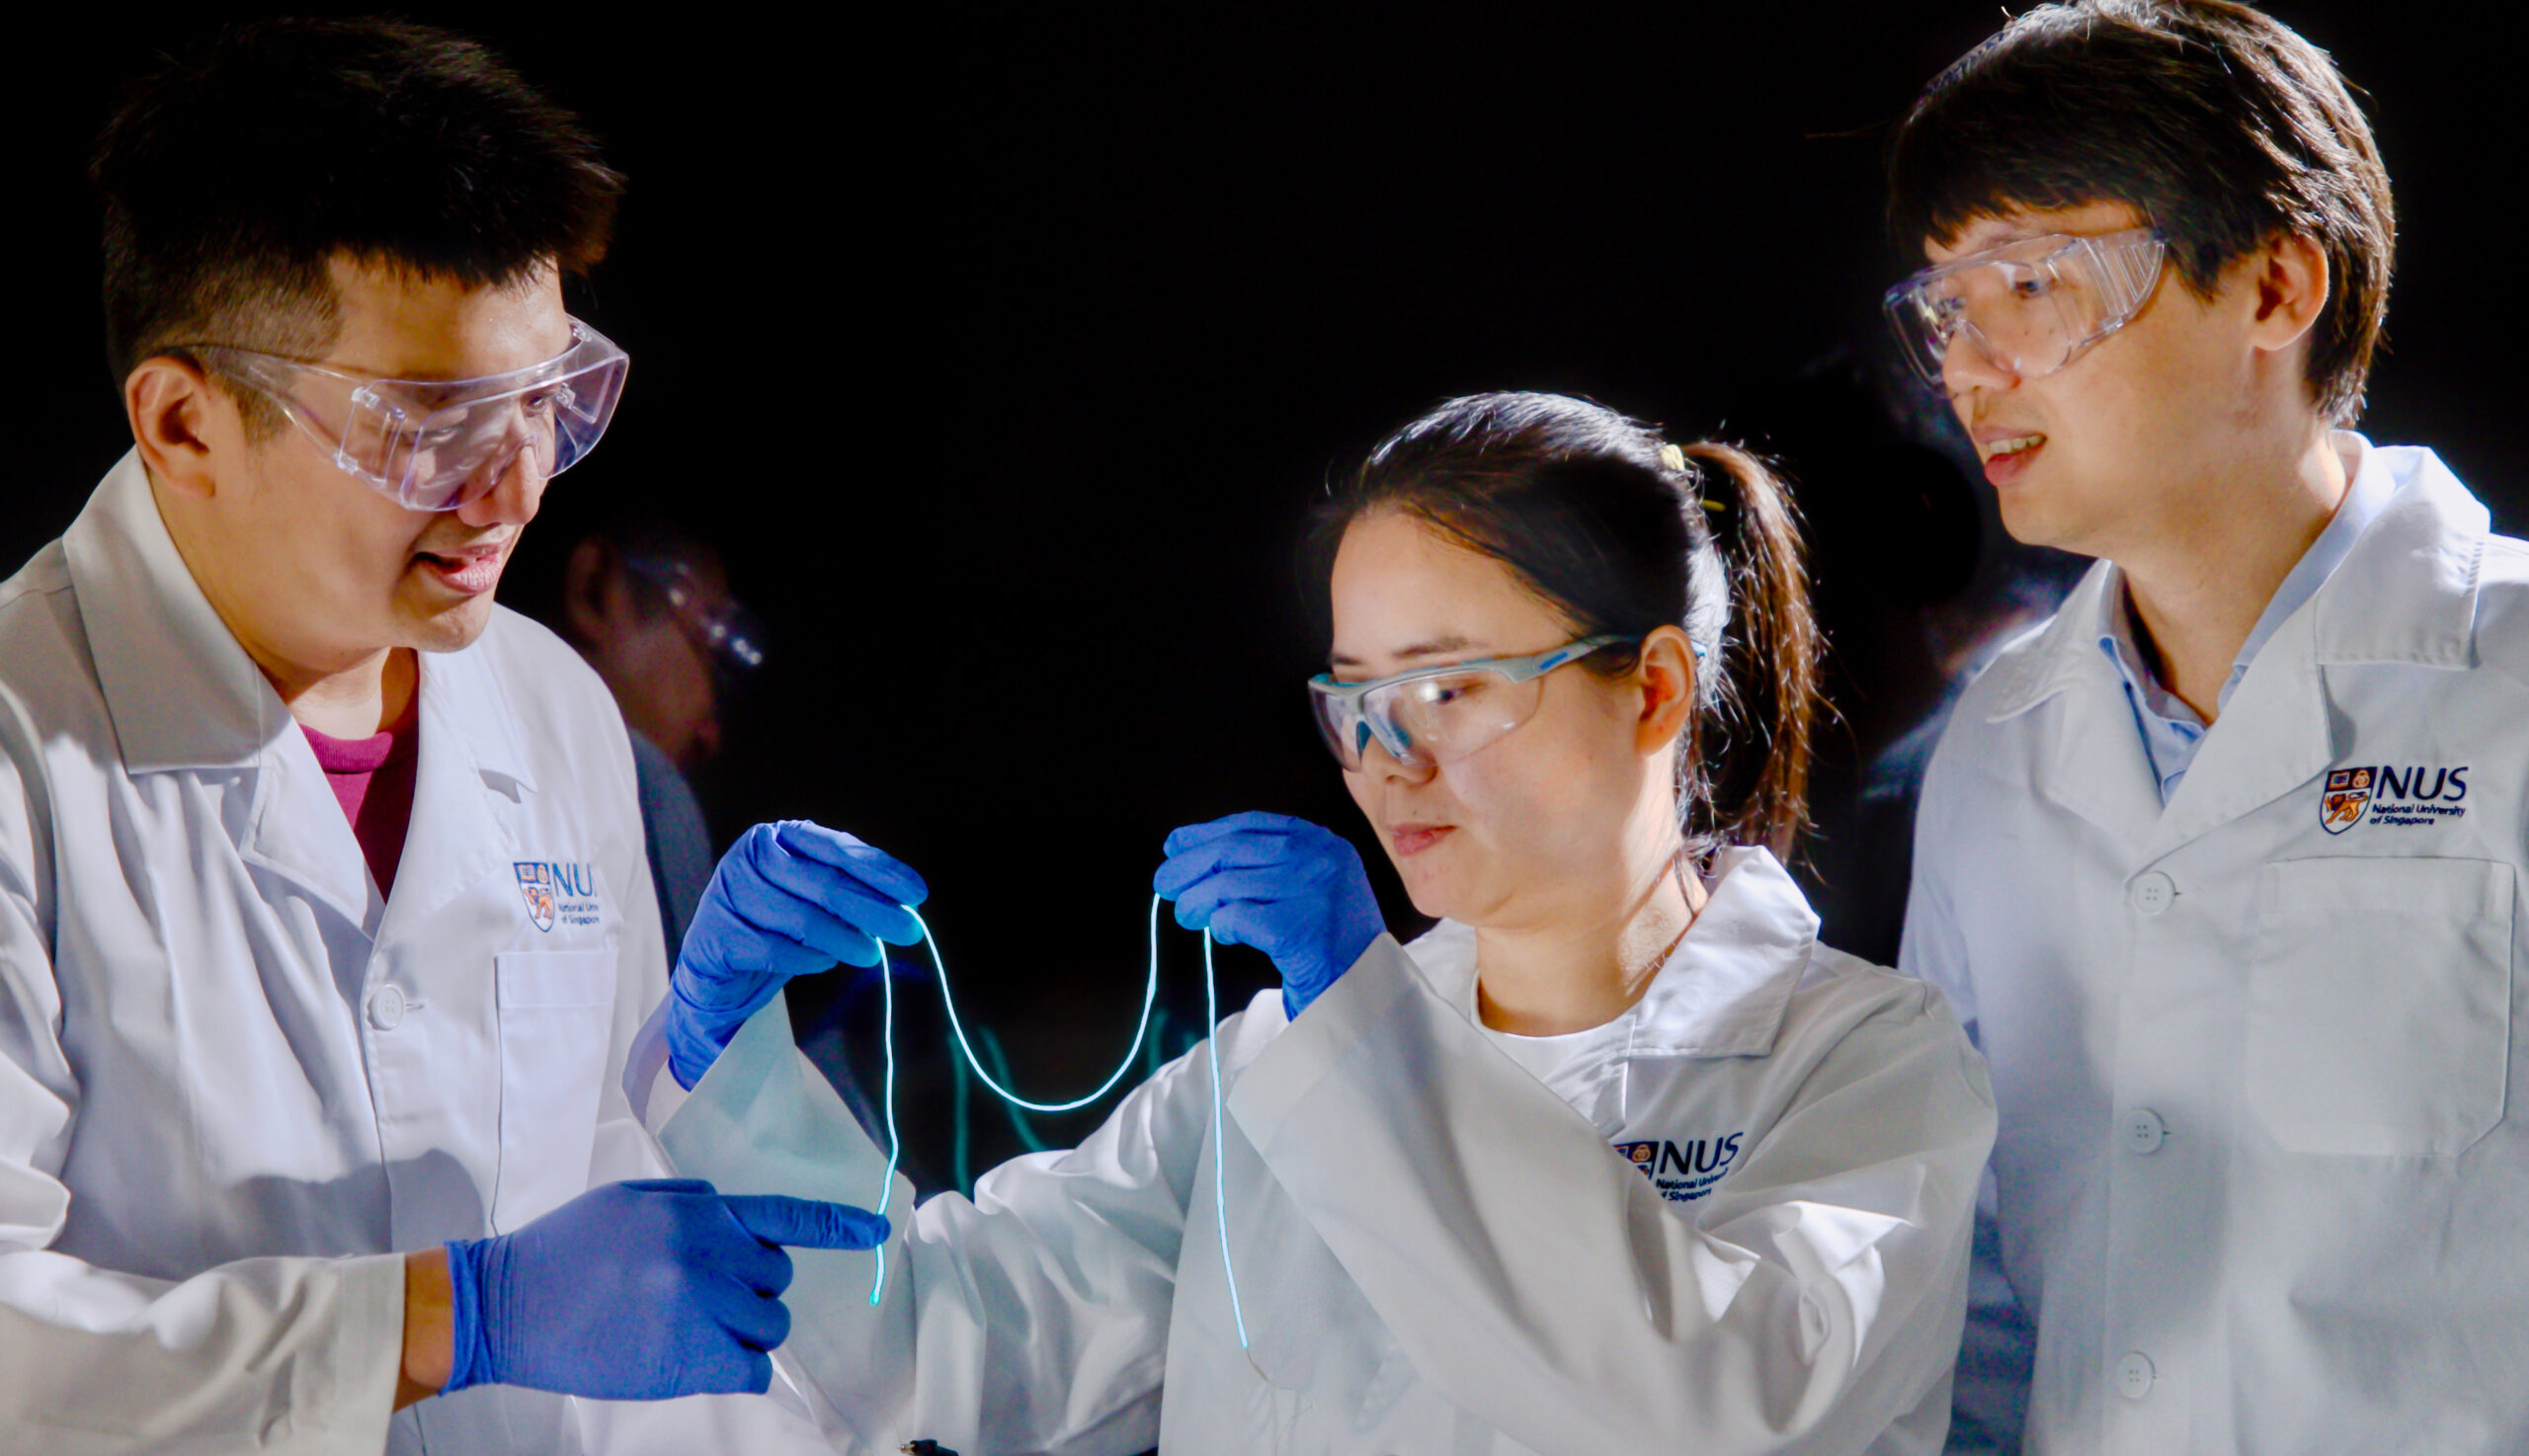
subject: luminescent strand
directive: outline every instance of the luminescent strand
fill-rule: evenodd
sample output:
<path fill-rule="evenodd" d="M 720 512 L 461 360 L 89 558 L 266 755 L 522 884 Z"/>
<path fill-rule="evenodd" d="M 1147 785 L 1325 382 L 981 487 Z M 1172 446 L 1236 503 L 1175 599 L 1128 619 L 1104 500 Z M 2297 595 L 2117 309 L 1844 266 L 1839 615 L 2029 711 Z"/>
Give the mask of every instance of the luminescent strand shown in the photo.
<path fill-rule="evenodd" d="M 1149 952 L 1144 1001 L 1133 1041 L 1115 1070 L 1093 1092 L 1066 1102 L 1039 1102 L 1025 1098 L 999 1084 L 984 1068 L 962 1026 L 938 941 L 919 913 L 907 906 L 933 961 L 948 1022 L 964 1062 L 987 1088 L 1011 1104 L 1036 1112 L 1066 1112 L 1087 1106 L 1109 1092 L 1132 1068 L 1149 1029 L 1157 997 L 1159 917 L 1163 898 L 1154 894 L 1149 915 Z M 1212 937 L 1207 930 L 1202 936 L 1207 1023 L 1215 1034 L 1205 1039 L 1209 1058 L 1216 1214 L 1224 1272 L 1241 1349 L 1249 1347 L 1227 1238 L 1222 1097 L 1217 1045 L 1218 1012 Z M 901 1148 L 894 1107 L 896 1060 L 893 1039 L 893 978 L 882 971 L 882 1039 L 885 1056 L 883 1094 L 889 1148 L 876 1211 L 886 1213 Z M 876 1268 L 868 1301 L 873 1306 L 880 1304 L 886 1272 L 884 1244 L 876 1250 Z"/>

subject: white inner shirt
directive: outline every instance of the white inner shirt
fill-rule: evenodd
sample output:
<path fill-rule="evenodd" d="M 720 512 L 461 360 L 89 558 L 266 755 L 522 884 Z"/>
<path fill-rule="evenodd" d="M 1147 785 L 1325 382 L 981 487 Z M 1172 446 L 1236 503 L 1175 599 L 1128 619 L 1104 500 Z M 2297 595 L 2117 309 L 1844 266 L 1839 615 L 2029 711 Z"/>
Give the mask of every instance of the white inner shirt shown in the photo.
<path fill-rule="evenodd" d="M 1583 1049 L 1583 1044 L 1595 1038 L 1603 1027 L 1592 1027 L 1574 1032 L 1547 1036 L 1527 1036 L 1495 1029 L 1482 1021 L 1475 1003 L 1475 995 L 1471 986 L 1468 1006 L 1464 1009 L 1484 1035 L 1542 1083 L 1548 1081 L 1574 1059 Z M 1634 1012 L 1629 1009 L 1622 1016 L 1630 1016 Z"/>

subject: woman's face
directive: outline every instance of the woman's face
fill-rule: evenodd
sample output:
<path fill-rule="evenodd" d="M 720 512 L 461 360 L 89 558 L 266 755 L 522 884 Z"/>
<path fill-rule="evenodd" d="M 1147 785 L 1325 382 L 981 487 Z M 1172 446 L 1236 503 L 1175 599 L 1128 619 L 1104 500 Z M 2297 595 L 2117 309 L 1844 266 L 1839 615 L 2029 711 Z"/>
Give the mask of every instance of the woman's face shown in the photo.
<path fill-rule="evenodd" d="M 1419 911 L 1487 929 L 1535 929 L 1602 914 L 1631 892 L 1645 862 L 1664 870 L 1675 843 L 1672 754 L 1690 708 L 1691 662 L 1682 632 L 1666 627 L 1647 640 L 1643 668 L 1615 683 L 1575 665 L 1546 674 L 1536 715 L 1501 739 L 1461 759 L 1422 768 L 1406 767 L 1373 741 L 1346 786 L 1385 846 Z M 1341 541 L 1332 576 L 1333 673 L 1339 681 L 1361 682 L 1423 667 L 1545 652 L 1577 636 L 1573 624 L 1527 590 L 1506 564 L 1448 541 L 1414 516 L 1389 511 L 1355 520 Z"/>

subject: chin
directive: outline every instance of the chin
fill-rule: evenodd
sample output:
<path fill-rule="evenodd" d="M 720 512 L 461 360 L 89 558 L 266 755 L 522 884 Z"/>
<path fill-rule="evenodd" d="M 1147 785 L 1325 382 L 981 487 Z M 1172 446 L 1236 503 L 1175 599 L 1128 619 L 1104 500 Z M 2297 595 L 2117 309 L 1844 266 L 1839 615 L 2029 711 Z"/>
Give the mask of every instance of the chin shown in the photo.
<path fill-rule="evenodd" d="M 1480 883 L 1470 883 L 1468 877 L 1440 864 L 1417 864 L 1410 870 L 1400 864 L 1400 875 L 1409 899 L 1418 913 L 1435 919 L 1448 919 L 1471 925 L 1481 918 L 1487 905 L 1498 905 L 1502 897 L 1497 889 L 1490 892 Z"/>
<path fill-rule="evenodd" d="M 470 646 L 483 635 L 491 619 L 493 603 L 490 594 L 485 595 L 436 612 L 411 614 L 406 617 L 403 646 L 425 652 L 455 652 Z"/>
<path fill-rule="evenodd" d="M 2020 544 L 2089 554 L 2079 542 L 2083 534 L 2057 502 L 2004 493 L 1999 501 L 2000 521 L 2007 534 Z"/>

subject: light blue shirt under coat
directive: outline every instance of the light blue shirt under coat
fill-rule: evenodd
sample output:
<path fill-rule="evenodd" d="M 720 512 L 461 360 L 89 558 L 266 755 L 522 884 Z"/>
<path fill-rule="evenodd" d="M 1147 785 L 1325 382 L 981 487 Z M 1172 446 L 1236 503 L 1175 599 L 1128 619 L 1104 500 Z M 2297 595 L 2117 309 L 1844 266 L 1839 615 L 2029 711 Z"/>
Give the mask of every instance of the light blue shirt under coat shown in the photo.
<path fill-rule="evenodd" d="M 2280 584 L 2238 652 L 2232 671 L 2217 693 L 2216 712 L 2223 710 L 2261 648 L 2282 624 L 2315 595 L 2389 501 L 2394 483 L 2387 471 L 2362 469 L 2371 447 L 2361 436 L 2342 431 L 2333 438 L 2345 461 L 2348 489 L 2328 524 Z M 2193 708 L 2167 689 L 2151 670 L 2137 640 L 2130 589 L 2118 570 L 2109 599 L 2115 604 L 2097 642 L 2122 677 L 2135 720 L 2165 804 L 2192 764 L 2208 726 Z"/>

